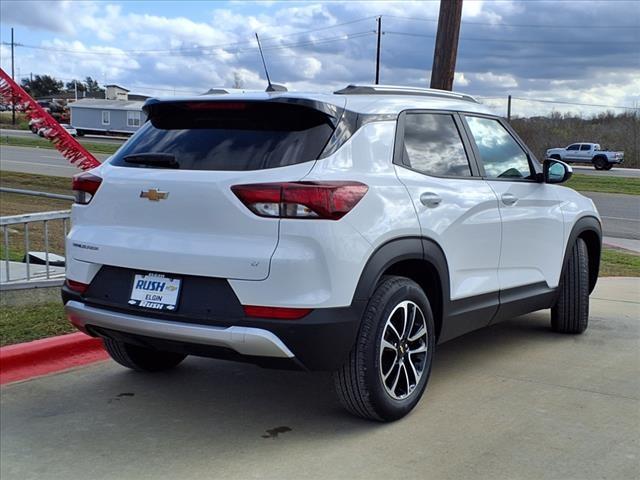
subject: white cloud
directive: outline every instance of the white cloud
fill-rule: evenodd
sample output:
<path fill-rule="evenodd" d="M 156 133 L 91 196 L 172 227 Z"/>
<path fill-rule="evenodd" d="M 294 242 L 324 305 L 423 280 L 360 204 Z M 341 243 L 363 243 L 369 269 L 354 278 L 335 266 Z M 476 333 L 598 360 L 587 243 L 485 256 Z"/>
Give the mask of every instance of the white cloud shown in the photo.
<path fill-rule="evenodd" d="M 512 75 L 508 74 L 496 74 L 490 71 L 485 73 L 478 73 L 472 76 L 474 79 L 500 88 L 513 88 L 518 86 L 518 82 Z"/>
<path fill-rule="evenodd" d="M 375 44 L 375 16 L 383 14 L 383 46 L 381 76 L 383 83 L 428 86 L 439 2 L 357 2 L 301 3 L 273 2 L 269 5 L 248 3 L 208 4 L 197 17 L 187 9 L 179 16 L 164 15 L 163 4 L 150 2 L 147 13 L 134 13 L 127 2 L 16 2 L 0 1 L 3 41 L 9 24 L 21 25 L 38 34 L 34 35 L 21 28 L 19 42 L 45 49 L 17 48 L 16 68 L 23 75 L 27 73 L 51 74 L 62 79 L 91 76 L 102 82 L 115 82 L 147 92 L 200 92 L 216 86 L 231 86 L 238 77 L 247 88 L 264 88 L 266 83 L 253 32 L 260 34 L 272 80 L 295 89 L 328 91 L 352 83 L 372 83 L 374 74 Z M 588 11 L 576 9 L 572 2 L 548 3 L 466 1 L 454 87 L 482 96 L 554 98 L 568 101 L 633 105 L 640 91 L 640 59 L 633 55 L 632 30 L 616 29 L 616 37 L 609 42 L 593 44 L 593 36 L 578 29 L 552 29 L 505 27 L 505 23 L 514 25 L 577 22 L 600 15 L 602 24 L 630 24 L 624 15 L 630 6 L 592 2 Z M 9 67 L 8 50 L 3 46 L 0 52 L 2 68 Z M 514 40 L 510 42 L 481 41 L 486 38 Z M 358 38 L 345 38 L 354 34 L 363 34 Z"/>

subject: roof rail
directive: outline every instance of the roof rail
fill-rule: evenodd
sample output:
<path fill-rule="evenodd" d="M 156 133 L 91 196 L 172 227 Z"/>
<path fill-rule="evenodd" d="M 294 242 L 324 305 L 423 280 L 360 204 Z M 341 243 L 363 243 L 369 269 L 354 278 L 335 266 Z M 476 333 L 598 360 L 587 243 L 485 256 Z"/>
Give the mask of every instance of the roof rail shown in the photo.
<path fill-rule="evenodd" d="M 426 96 L 455 99 L 477 103 L 481 103 L 470 95 L 443 90 L 417 87 L 382 85 L 354 85 L 352 84 L 340 90 L 335 91 L 334 94 L 363 95 L 370 95 L 374 94 L 381 95 L 411 95 Z"/>

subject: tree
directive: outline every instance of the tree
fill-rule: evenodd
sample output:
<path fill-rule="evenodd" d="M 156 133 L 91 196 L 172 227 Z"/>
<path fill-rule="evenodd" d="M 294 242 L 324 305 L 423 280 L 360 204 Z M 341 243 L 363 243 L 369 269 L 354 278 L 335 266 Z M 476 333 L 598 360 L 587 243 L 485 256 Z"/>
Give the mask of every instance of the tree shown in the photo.
<path fill-rule="evenodd" d="M 55 78 L 48 75 L 35 75 L 34 79 L 27 78 L 23 78 L 21 82 L 23 88 L 34 98 L 54 95 L 60 93 L 63 87 L 63 82 L 55 79 Z"/>
<path fill-rule="evenodd" d="M 92 77 L 88 76 L 87 75 L 84 82 L 86 86 L 86 91 L 89 92 L 100 92 L 105 91 L 99 85 L 97 80 L 92 79 Z"/>
<path fill-rule="evenodd" d="M 233 88 L 240 89 L 242 89 L 244 85 L 243 78 L 242 80 L 242 76 L 239 71 L 234 71 L 233 74 L 234 80 L 233 84 Z"/>
<path fill-rule="evenodd" d="M 68 91 L 74 92 L 77 84 L 77 90 L 78 92 L 82 92 L 86 91 L 87 87 L 86 86 L 82 81 L 78 80 L 73 80 L 69 82 L 67 82 L 65 86 Z"/>

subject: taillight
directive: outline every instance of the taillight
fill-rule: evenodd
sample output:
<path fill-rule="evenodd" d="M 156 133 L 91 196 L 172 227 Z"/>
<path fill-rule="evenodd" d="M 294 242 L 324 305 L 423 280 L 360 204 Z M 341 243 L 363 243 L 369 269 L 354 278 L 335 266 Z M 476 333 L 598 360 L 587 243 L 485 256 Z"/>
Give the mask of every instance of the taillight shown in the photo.
<path fill-rule="evenodd" d="M 67 280 L 66 278 L 65 283 L 68 288 L 73 291 L 81 294 L 85 293 L 89 286 L 88 284 L 83 283 L 68 279 Z"/>
<path fill-rule="evenodd" d="M 87 172 L 84 172 L 73 176 L 72 181 L 72 188 L 74 192 L 76 203 L 85 205 L 89 203 L 101 184 L 102 178 Z"/>
<path fill-rule="evenodd" d="M 311 312 L 311 309 L 299 308 L 274 307 L 254 306 L 243 306 L 244 312 L 246 316 L 251 317 L 290 320 L 296 320 L 305 316 Z"/>
<path fill-rule="evenodd" d="M 358 182 L 336 181 L 334 182 L 291 182 L 239 185 L 230 187 L 235 195 L 255 214 L 263 217 L 309 219 L 323 219 L 338 220 L 348 213 L 362 198 L 369 189 L 366 185 Z"/>

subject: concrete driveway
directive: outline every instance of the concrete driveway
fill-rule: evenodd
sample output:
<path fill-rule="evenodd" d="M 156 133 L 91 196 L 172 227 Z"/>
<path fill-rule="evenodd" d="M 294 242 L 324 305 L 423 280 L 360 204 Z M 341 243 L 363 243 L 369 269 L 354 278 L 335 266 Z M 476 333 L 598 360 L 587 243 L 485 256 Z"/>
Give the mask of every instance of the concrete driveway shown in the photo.
<path fill-rule="evenodd" d="M 636 479 L 640 477 L 640 279 L 603 279 L 592 297 L 591 328 L 582 336 L 556 335 L 548 330 L 548 312 L 540 312 L 467 335 L 439 347 L 430 385 L 420 405 L 409 417 L 393 424 L 382 425 L 359 420 L 344 413 L 333 397 L 331 375 L 263 370 L 253 366 L 192 358 L 173 372 L 148 376 L 127 371 L 109 362 L 1 388 L 1 450 L 0 475 L 4 479 L 79 479 L 344 478 L 577 479 Z"/>

